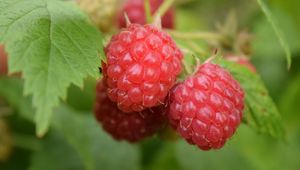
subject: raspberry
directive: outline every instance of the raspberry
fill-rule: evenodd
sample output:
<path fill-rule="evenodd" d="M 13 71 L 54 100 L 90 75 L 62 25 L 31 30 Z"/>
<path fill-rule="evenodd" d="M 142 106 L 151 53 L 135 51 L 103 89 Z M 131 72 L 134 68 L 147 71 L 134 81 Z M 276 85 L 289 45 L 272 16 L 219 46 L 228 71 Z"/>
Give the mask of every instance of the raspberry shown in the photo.
<path fill-rule="evenodd" d="M 118 109 L 115 103 L 111 102 L 106 93 L 106 88 L 104 84 L 100 81 L 97 85 L 96 103 L 94 109 L 94 113 L 96 118 L 98 122 L 102 123 L 103 129 L 107 132 L 114 138 L 117 140 L 125 140 L 131 142 L 136 142 L 144 138 L 152 135 L 159 131 L 164 126 L 166 121 L 164 116 L 165 107 L 161 106 L 145 110 L 139 113 L 140 112 L 125 113 Z"/>
<path fill-rule="evenodd" d="M 124 16 L 125 12 L 128 16 L 128 17 L 132 23 L 141 24 L 143 25 L 146 24 L 146 16 L 144 6 L 144 0 L 127 0 L 124 5 L 122 9 L 119 14 L 118 25 L 119 23 L 119 28 L 123 28 L 126 27 L 126 22 Z M 165 28 L 174 28 L 174 9 L 172 8 L 168 10 L 162 18 L 162 27 Z M 151 15 L 152 14 L 156 13 L 155 12 L 160 6 L 163 2 L 163 0 L 150 0 Z"/>
<path fill-rule="evenodd" d="M 244 98 L 244 93 L 238 82 L 233 78 L 229 72 L 217 65 L 209 63 L 201 65 L 195 75 L 188 78 L 183 82 L 178 84 L 172 89 L 170 97 L 170 103 L 168 113 L 167 115 L 171 125 L 177 132 L 191 144 L 196 144 L 199 148 L 203 150 L 218 149 L 222 147 L 229 138 L 233 135 L 240 123 L 244 106 L 243 100 Z"/>
<path fill-rule="evenodd" d="M 169 35 L 152 25 L 147 25 L 143 26 L 136 24 L 131 24 L 128 28 L 124 29 L 118 34 L 113 36 L 111 40 L 105 49 L 108 64 L 102 63 L 103 73 L 105 81 L 108 87 L 108 95 L 112 101 L 117 102 L 119 108 L 124 112 L 129 112 L 134 111 L 138 112 L 150 107 L 156 106 L 162 104 L 170 89 L 174 84 L 177 76 L 181 71 L 181 60 L 183 55 Z"/>
<path fill-rule="evenodd" d="M 8 74 L 7 59 L 7 55 L 6 53 L 3 45 L 0 45 L 0 75 L 6 75 Z"/>
<path fill-rule="evenodd" d="M 249 58 L 242 56 L 226 56 L 225 59 L 227 59 L 227 60 L 235 62 L 249 69 L 252 73 L 256 73 L 256 69 L 254 65 L 250 62 Z"/>

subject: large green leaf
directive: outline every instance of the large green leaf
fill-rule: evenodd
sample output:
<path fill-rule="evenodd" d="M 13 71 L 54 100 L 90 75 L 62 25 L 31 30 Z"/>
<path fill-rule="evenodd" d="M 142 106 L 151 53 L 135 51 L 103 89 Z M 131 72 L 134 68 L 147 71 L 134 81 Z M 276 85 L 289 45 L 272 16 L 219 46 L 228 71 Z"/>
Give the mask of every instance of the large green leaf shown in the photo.
<path fill-rule="evenodd" d="M 60 97 L 65 99 L 68 86 L 72 83 L 81 87 L 83 84 L 83 78 L 89 75 L 96 77 L 98 76 L 98 67 L 100 64 L 100 59 L 98 53 L 100 51 L 102 38 L 96 28 L 92 27 L 87 18 L 76 6 L 73 2 L 60 1 L 56 0 L 0 0 L 0 41 L 5 43 L 6 49 L 9 55 L 9 68 L 10 72 L 17 72 L 22 71 L 25 79 L 25 94 L 33 94 L 33 104 L 37 111 L 35 118 L 37 125 L 37 133 L 40 137 L 46 132 L 49 126 L 52 113 L 52 108 L 58 105 Z"/>
<path fill-rule="evenodd" d="M 269 95 L 267 90 L 263 82 L 258 74 L 252 72 L 247 68 L 236 63 L 223 60 L 219 60 L 218 63 L 231 72 L 234 77 L 238 80 L 245 92 L 245 104 L 246 106 L 244 112 L 244 121 L 253 128 L 259 132 L 268 134 L 274 137 L 284 138 L 284 129 L 281 117 L 279 112 L 275 104 L 272 99 Z"/>

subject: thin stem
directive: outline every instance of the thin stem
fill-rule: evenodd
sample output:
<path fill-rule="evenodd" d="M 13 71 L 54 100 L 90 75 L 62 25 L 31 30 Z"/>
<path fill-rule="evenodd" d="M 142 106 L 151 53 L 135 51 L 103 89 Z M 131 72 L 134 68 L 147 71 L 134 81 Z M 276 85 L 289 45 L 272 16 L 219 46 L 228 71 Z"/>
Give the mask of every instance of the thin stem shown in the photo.
<path fill-rule="evenodd" d="M 207 55 L 207 52 L 201 48 L 198 46 L 200 45 L 198 45 L 194 42 L 193 41 L 189 41 L 187 42 L 190 47 L 196 52 L 200 54 L 198 55 Z"/>
<path fill-rule="evenodd" d="M 144 6 L 145 10 L 146 18 L 147 23 L 151 23 L 152 22 L 152 18 L 150 4 L 150 0 L 145 0 L 144 2 Z"/>
<path fill-rule="evenodd" d="M 154 14 L 153 17 L 154 15 L 154 17 L 158 15 L 163 16 L 172 5 L 174 2 L 174 0 L 164 0 L 164 1 L 159 8 Z"/>
<path fill-rule="evenodd" d="M 191 64 L 190 66 L 189 63 L 185 60 L 183 60 L 183 65 L 185 70 L 188 75 L 189 75 L 193 72 L 191 68 Z"/>
<path fill-rule="evenodd" d="M 224 40 L 224 36 L 223 36 L 220 34 L 212 32 L 180 32 L 171 30 L 167 30 L 167 32 L 176 38 L 185 39 L 195 39 L 212 40 Z"/>

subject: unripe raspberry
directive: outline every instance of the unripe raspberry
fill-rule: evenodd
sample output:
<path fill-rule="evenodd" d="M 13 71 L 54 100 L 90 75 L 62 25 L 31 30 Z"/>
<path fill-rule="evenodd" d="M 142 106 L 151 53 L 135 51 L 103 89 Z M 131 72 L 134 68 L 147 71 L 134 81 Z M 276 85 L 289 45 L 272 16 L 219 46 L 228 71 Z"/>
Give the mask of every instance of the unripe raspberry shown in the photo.
<path fill-rule="evenodd" d="M 108 97 L 106 93 L 106 88 L 102 81 L 97 83 L 96 101 L 94 109 L 94 113 L 96 118 L 98 122 L 102 124 L 103 129 L 107 132 L 114 138 L 117 140 L 125 140 L 131 142 L 137 142 L 156 133 L 162 128 L 163 128 L 166 122 L 164 115 L 165 115 L 165 107 L 163 106 L 152 108 L 139 112 L 125 113 L 118 109 L 116 104 L 111 101 Z"/>
<path fill-rule="evenodd" d="M 111 100 L 117 103 L 119 108 L 124 112 L 139 111 L 162 104 L 170 89 L 174 84 L 177 76 L 181 71 L 181 62 L 183 55 L 170 36 L 164 32 L 152 25 L 147 25 L 143 26 L 136 24 L 131 24 L 128 28 L 124 29 L 118 34 L 114 35 L 105 49 L 107 60 L 107 64 L 103 63 L 102 66 L 104 78 L 108 86 L 107 93 Z"/>
<path fill-rule="evenodd" d="M 7 75 L 8 73 L 8 69 L 7 65 L 8 67 L 7 55 L 6 53 L 3 45 L 0 45 L 0 76 L 3 75 Z"/>
<path fill-rule="evenodd" d="M 256 73 L 257 72 L 255 66 L 251 63 L 250 59 L 244 56 L 238 56 L 231 55 L 227 56 L 224 58 L 230 61 L 235 62 L 249 69 L 252 73 Z"/>
<path fill-rule="evenodd" d="M 144 0 L 126 0 L 124 5 L 122 9 L 119 13 L 118 19 L 119 27 L 122 28 L 126 27 L 126 22 L 124 16 L 125 12 L 132 23 L 141 24 L 143 25 L 146 24 L 146 17 L 144 5 Z M 174 9 L 172 8 L 166 12 L 164 16 L 162 16 L 162 27 L 165 28 L 170 28 L 170 29 L 174 28 Z M 165 0 L 150 0 L 150 4 L 151 14 L 154 14 L 163 2 Z"/>
<path fill-rule="evenodd" d="M 172 127 L 176 129 L 181 136 L 187 140 L 190 144 L 194 144 L 203 150 L 218 149 L 222 147 L 225 143 L 235 132 L 241 121 L 244 105 L 244 92 L 238 82 L 233 78 L 229 72 L 217 65 L 209 63 L 207 63 L 200 66 L 196 74 L 188 78 L 183 82 L 178 84 L 172 90 L 170 98 L 170 104 L 168 114 L 167 114 Z"/>
<path fill-rule="evenodd" d="M 105 32 L 109 31 L 109 30 L 113 24 L 116 12 L 117 12 L 118 4 L 121 1 L 119 0 L 77 0 L 80 7 L 83 10 L 87 13 L 93 22 L 101 31 Z"/>

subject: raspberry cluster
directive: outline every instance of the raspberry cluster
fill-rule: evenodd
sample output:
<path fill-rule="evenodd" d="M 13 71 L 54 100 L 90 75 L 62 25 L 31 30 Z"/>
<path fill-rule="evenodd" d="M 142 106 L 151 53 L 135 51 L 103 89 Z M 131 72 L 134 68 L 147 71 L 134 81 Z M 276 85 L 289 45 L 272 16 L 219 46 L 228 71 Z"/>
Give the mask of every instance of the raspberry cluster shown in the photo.
<path fill-rule="evenodd" d="M 227 70 L 215 64 L 208 62 L 200 65 L 195 73 L 183 81 L 176 84 L 176 78 L 181 72 L 183 54 L 169 35 L 153 25 L 148 25 L 130 24 L 128 27 L 123 29 L 117 34 L 112 37 L 105 49 L 107 63 L 102 62 L 103 80 L 97 84 L 97 97 L 94 112 L 97 119 L 102 125 L 103 129 L 117 140 L 125 140 L 131 142 L 136 142 L 146 137 L 153 135 L 164 127 L 167 123 L 185 139 L 189 143 L 198 146 L 201 150 L 220 149 L 225 143 L 235 132 L 241 121 L 244 107 L 244 92 L 240 85 L 231 75 Z"/>

